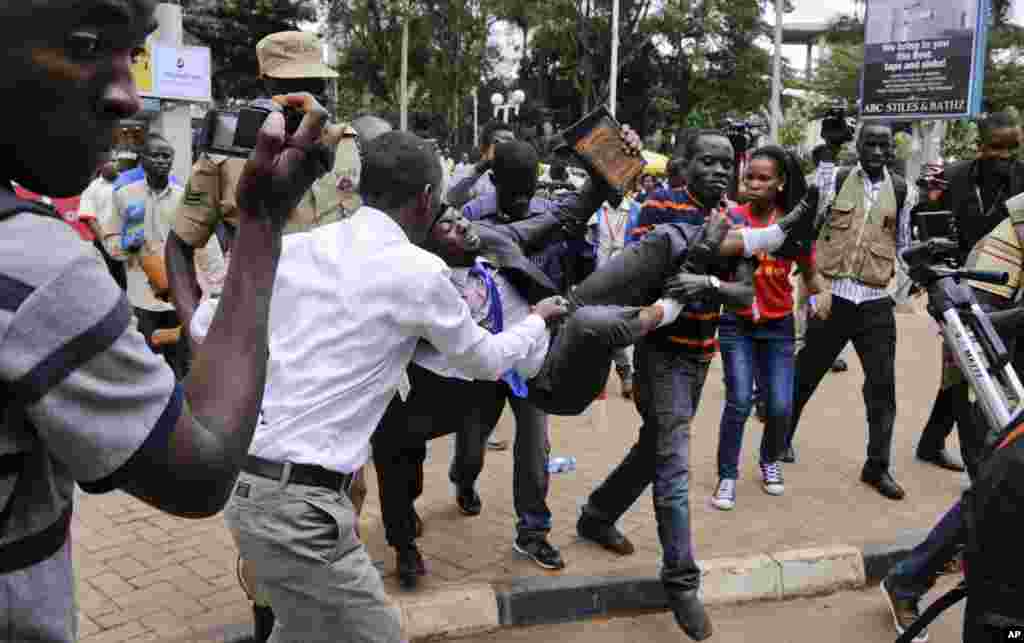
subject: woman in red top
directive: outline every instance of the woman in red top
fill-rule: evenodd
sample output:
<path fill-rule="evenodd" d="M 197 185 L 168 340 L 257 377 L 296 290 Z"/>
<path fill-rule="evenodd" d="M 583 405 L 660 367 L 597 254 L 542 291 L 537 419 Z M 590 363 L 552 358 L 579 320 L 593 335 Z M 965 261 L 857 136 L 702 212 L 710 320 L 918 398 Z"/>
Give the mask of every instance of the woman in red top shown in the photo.
<path fill-rule="evenodd" d="M 722 315 L 718 330 L 726 384 L 726 404 L 721 422 L 718 454 L 719 482 L 711 503 L 721 510 L 731 510 L 735 505 L 736 483 L 744 426 L 752 410 L 755 380 L 766 407 L 766 418 L 759 459 L 764 491 L 772 495 L 782 495 L 784 487 L 779 459 L 792 412 L 794 377 L 794 345 L 793 288 L 789 278 L 795 261 L 781 259 L 768 254 L 759 254 L 759 266 L 754 276 L 755 298 L 752 307 L 739 312 L 727 311 Z M 799 166 L 791 154 L 776 146 L 764 146 L 753 152 L 745 174 L 747 203 L 733 209 L 731 214 L 745 219 L 752 228 L 767 227 L 796 206 L 806 191 L 807 186 Z M 814 268 L 813 254 L 796 259 L 806 284 L 812 289 Z"/>

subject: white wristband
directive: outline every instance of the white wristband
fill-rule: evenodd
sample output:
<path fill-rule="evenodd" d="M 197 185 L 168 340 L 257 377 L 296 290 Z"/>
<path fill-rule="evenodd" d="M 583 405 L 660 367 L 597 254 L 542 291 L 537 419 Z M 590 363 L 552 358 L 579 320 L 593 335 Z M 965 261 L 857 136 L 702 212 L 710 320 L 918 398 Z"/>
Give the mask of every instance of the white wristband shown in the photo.
<path fill-rule="evenodd" d="M 663 298 L 656 301 L 654 305 L 662 307 L 663 315 L 658 328 L 672 323 L 677 319 L 683 308 L 683 304 L 675 299 L 669 298 Z"/>

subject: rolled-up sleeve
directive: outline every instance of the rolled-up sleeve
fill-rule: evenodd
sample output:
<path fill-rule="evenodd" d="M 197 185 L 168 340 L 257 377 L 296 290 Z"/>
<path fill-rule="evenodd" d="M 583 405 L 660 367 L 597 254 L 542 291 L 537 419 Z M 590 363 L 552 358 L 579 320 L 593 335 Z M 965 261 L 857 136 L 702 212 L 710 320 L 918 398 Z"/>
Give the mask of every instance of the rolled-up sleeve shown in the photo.
<path fill-rule="evenodd" d="M 518 362 L 526 358 L 534 346 L 548 333 L 544 319 L 532 314 L 498 334 L 489 333 L 474 322 L 468 306 L 450 281 L 447 271 L 438 271 L 431 274 L 421 291 L 420 306 L 420 335 L 446 357 L 450 366 L 467 376 L 476 379 L 497 381 L 504 372 L 515 367 Z"/>

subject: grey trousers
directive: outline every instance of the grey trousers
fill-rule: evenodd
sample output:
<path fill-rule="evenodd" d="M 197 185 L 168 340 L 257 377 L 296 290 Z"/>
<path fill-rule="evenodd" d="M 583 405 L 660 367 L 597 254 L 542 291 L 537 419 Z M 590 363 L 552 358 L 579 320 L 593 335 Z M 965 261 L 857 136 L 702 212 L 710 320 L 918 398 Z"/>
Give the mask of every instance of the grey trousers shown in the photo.
<path fill-rule="evenodd" d="M 0 574 L 0 643 L 75 643 L 78 637 L 77 605 L 75 597 L 75 585 L 69 541 L 51 557 L 28 568 L 5 574 Z"/>
<path fill-rule="evenodd" d="M 352 643 L 397 643 L 400 639 L 400 614 L 386 596 L 381 578 L 355 532 L 356 520 L 355 511 L 347 496 L 338 491 L 274 480 L 242 473 L 225 512 L 225 519 L 243 558 L 251 562 L 259 585 L 268 595 L 277 620 L 270 641 L 274 643 L 306 643 L 346 641 Z"/>

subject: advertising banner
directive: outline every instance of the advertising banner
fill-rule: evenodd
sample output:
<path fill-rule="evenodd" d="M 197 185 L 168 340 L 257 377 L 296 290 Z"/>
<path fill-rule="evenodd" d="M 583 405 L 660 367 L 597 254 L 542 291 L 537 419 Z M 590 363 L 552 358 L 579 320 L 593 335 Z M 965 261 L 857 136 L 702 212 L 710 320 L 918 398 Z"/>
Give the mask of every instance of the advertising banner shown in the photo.
<path fill-rule="evenodd" d="M 140 95 L 144 97 L 173 100 L 208 102 L 212 101 L 211 66 L 210 48 L 202 47 L 175 47 L 158 44 L 152 36 L 146 42 L 144 52 L 140 53 L 132 66 L 132 72 L 135 83 Z"/>
<path fill-rule="evenodd" d="M 989 0 L 868 0 L 865 21 L 865 60 L 861 88 L 861 119 L 907 120 L 957 118 L 976 115 L 980 111 L 987 42 Z"/>

